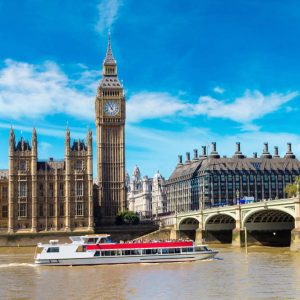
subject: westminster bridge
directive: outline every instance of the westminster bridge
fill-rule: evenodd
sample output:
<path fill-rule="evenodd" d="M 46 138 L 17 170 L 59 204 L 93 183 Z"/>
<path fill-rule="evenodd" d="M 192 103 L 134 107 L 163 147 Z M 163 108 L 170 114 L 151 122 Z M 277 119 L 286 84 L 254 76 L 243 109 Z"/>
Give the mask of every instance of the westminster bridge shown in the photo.
<path fill-rule="evenodd" d="M 198 241 L 229 243 L 240 246 L 245 246 L 245 238 L 248 244 L 257 244 L 275 246 L 290 246 L 292 250 L 300 251 L 300 196 L 297 197 L 284 199 L 264 201 L 247 204 L 241 204 L 230 206 L 217 207 L 194 211 L 180 212 L 160 218 L 160 226 L 161 230 L 169 229 L 171 238 L 189 237 Z"/>

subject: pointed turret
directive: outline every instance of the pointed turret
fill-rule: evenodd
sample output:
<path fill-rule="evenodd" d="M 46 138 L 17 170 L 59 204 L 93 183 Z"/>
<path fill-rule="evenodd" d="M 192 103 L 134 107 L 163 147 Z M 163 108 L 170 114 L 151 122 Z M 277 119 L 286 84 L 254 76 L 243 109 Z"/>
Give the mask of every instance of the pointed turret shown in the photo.
<path fill-rule="evenodd" d="M 111 47 L 111 44 L 110 33 L 108 33 L 108 44 L 107 49 L 106 56 L 103 63 L 105 65 L 116 66 L 116 60 L 114 59 Z"/>
<path fill-rule="evenodd" d="M 92 132 L 90 128 L 89 127 L 87 134 L 86 140 L 87 148 L 90 155 L 92 152 Z"/>
<path fill-rule="evenodd" d="M 37 129 L 33 128 L 32 135 L 32 154 L 33 156 L 37 156 L 37 135 L 36 130 Z"/>
<path fill-rule="evenodd" d="M 12 154 L 15 149 L 15 136 L 13 128 L 11 126 L 9 141 L 9 150 Z"/>
<path fill-rule="evenodd" d="M 65 155 L 68 156 L 70 155 L 70 131 L 68 127 L 67 127 L 65 139 Z"/>

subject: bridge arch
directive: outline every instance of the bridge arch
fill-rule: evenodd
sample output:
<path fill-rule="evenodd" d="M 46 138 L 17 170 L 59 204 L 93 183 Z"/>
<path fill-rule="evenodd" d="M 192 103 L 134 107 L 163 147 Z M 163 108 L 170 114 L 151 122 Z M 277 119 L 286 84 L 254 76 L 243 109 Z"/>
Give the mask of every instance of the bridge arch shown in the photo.
<path fill-rule="evenodd" d="M 226 212 L 222 213 L 216 213 L 208 216 L 205 220 L 203 226 L 204 230 L 220 230 L 218 229 L 227 230 L 231 230 L 235 228 L 236 219 L 234 218 L 236 217 L 231 214 Z"/>
<path fill-rule="evenodd" d="M 262 208 L 252 211 L 248 212 L 243 218 L 242 223 L 243 228 L 247 230 L 248 234 L 248 243 L 253 244 L 259 244 L 267 246 L 290 246 L 291 242 L 291 232 L 295 225 L 294 211 L 286 208 Z"/>
<path fill-rule="evenodd" d="M 227 243 L 231 243 L 232 241 L 232 231 L 236 226 L 236 220 L 235 218 L 232 214 L 224 212 L 226 213 L 215 213 L 207 217 L 204 222 L 203 227 L 205 233 L 204 234 L 204 239 L 208 242 Z"/>
<path fill-rule="evenodd" d="M 291 209 L 287 208 L 267 208 L 269 209 L 262 208 L 258 208 L 250 211 L 245 214 L 242 219 L 242 227 L 253 228 L 253 224 L 261 222 L 262 223 L 289 223 L 294 222 L 295 218 L 295 211 Z"/>
<path fill-rule="evenodd" d="M 181 230 L 197 230 L 199 227 L 199 220 L 197 218 L 193 217 L 188 217 L 181 219 L 178 225 L 178 229 Z"/>
<path fill-rule="evenodd" d="M 196 240 L 196 231 L 199 227 L 200 223 L 198 219 L 195 217 L 187 217 L 181 219 L 178 224 L 178 229 L 180 234 L 180 238 Z"/>

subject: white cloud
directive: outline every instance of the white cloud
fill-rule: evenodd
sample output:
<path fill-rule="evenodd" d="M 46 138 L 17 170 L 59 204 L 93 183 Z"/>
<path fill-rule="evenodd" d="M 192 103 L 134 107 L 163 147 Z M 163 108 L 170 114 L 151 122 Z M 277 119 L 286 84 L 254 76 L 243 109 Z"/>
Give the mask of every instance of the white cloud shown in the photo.
<path fill-rule="evenodd" d="M 213 90 L 215 93 L 222 94 L 225 92 L 225 91 L 226 90 L 218 86 L 217 86 L 216 87 L 215 86 Z"/>
<path fill-rule="evenodd" d="M 171 116 L 185 109 L 186 105 L 180 100 L 174 97 L 167 93 L 144 92 L 140 92 L 132 95 L 129 99 L 127 103 L 127 122 L 137 122 L 146 119 L 161 118 L 167 116 Z"/>
<path fill-rule="evenodd" d="M 65 113 L 79 118 L 88 119 L 93 119 L 94 115 L 93 107 L 96 90 L 95 85 L 97 74 L 100 79 L 100 75 L 93 72 L 84 71 L 77 80 L 71 80 L 54 62 L 47 62 L 41 65 L 34 65 L 22 62 L 18 62 L 11 60 L 6 60 L 4 68 L 0 72 L 0 117 L 4 117 L 15 120 L 27 118 L 35 119 L 48 115 L 52 115 L 58 113 Z"/>
<path fill-rule="evenodd" d="M 86 120 L 93 121 L 94 117 L 94 102 L 100 71 L 91 70 L 81 67 L 75 79 L 68 77 L 55 62 L 46 62 L 39 65 L 35 65 L 6 59 L 5 65 L 0 71 L 0 117 L 13 120 L 34 119 L 40 119 L 47 115 L 62 113 Z M 188 96 L 182 94 L 175 96 L 165 92 L 151 92 L 145 91 L 132 94 L 127 101 L 127 122 L 134 123 L 147 119 L 164 118 L 169 120 L 177 116 L 188 117 L 202 115 L 212 117 L 229 119 L 241 124 L 244 131 L 260 129 L 251 122 L 279 109 L 299 95 L 297 91 L 284 94 L 280 93 L 274 93 L 266 95 L 259 91 L 253 91 L 247 90 L 243 96 L 230 100 L 220 100 L 210 96 L 201 96 L 198 102 L 194 103 L 180 99 Z"/>
<path fill-rule="evenodd" d="M 113 24 L 117 18 L 118 12 L 122 2 L 121 0 L 101 0 L 98 5 L 97 7 L 99 15 L 99 19 L 97 23 L 96 28 L 100 33 L 104 33 L 105 31 L 110 30 Z"/>
<path fill-rule="evenodd" d="M 248 90 L 242 97 L 237 98 L 232 102 L 222 101 L 209 96 L 201 96 L 197 105 L 192 105 L 194 110 L 190 110 L 192 115 L 206 115 L 212 117 L 217 117 L 226 118 L 241 123 L 247 123 L 260 118 L 279 109 L 283 104 L 287 103 L 299 95 L 299 92 L 291 92 L 286 94 L 274 93 L 267 95 L 262 94 L 261 92 L 256 90 L 252 92 Z"/>
<path fill-rule="evenodd" d="M 299 96 L 299 92 L 292 92 L 285 94 L 277 93 L 273 93 L 269 95 L 265 95 L 259 91 L 252 91 L 247 90 L 243 96 L 237 98 L 230 102 L 225 100 L 219 100 L 210 96 L 200 96 L 198 103 L 193 103 L 181 100 L 177 97 L 173 96 L 168 93 L 142 92 L 135 94 L 129 98 L 127 106 L 128 110 L 128 122 L 136 122 L 145 119 L 159 118 L 166 117 L 171 117 L 175 115 L 188 116 L 206 115 L 210 117 L 226 118 L 235 121 L 244 125 L 244 130 L 256 130 L 259 128 L 251 123 L 251 122 L 279 109 L 286 103 Z"/>

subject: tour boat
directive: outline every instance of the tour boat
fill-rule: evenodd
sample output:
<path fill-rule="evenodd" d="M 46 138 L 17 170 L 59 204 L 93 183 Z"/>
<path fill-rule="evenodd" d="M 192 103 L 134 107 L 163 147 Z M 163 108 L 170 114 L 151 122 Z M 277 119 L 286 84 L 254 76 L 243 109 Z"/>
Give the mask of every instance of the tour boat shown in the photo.
<path fill-rule="evenodd" d="M 183 241 L 179 240 L 175 241 L 138 241 L 115 243 L 111 242 L 108 234 L 100 235 L 70 236 L 72 243 L 59 244 L 57 240 L 50 240 L 48 244 L 38 243 L 35 255 L 35 263 L 39 265 L 65 265 L 63 266 L 88 265 L 115 264 L 144 263 L 153 263 L 176 262 L 194 261 L 213 258 L 218 252 L 213 250 L 208 249 L 206 245 L 195 245 L 193 241 Z"/>

